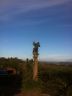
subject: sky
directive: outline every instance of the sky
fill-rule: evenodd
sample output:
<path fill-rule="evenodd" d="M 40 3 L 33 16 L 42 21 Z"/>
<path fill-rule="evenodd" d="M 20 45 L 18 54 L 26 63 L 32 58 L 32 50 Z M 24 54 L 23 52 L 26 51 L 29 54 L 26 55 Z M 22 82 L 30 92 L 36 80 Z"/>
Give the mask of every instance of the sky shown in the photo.
<path fill-rule="evenodd" d="M 33 46 L 32 44 L 34 40 L 36 42 L 39 41 L 41 46 L 39 49 L 39 59 L 42 60 L 52 61 L 52 60 L 56 61 L 60 61 L 72 59 L 72 0 L 0 0 L 0 57 L 17 57 L 22 59 L 31 58 L 32 58 L 32 53 Z"/>

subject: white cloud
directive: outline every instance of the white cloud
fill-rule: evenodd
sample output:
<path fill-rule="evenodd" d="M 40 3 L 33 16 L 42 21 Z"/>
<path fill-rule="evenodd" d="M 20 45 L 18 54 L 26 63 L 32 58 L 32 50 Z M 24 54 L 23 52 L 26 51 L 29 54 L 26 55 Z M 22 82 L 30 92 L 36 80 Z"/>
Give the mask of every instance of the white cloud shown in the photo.
<path fill-rule="evenodd" d="M 61 4 L 66 2 L 71 0 L 0 0 L 0 9 L 1 7 L 3 11 L 4 10 L 7 8 L 7 9 L 10 8 L 21 8 L 25 11 L 30 10 L 41 8 L 48 7 L 55 5 Z"/>
<path fill-rule="evenodd" d="M 29 11 L 37 9 L 49 7 L 54 6 L 60 4 L 62 4 L 68 1 L 71 1 L 69 0 L 0 0 L 0 20 L 7 20 L 13 15 L 18 14 Z"/>

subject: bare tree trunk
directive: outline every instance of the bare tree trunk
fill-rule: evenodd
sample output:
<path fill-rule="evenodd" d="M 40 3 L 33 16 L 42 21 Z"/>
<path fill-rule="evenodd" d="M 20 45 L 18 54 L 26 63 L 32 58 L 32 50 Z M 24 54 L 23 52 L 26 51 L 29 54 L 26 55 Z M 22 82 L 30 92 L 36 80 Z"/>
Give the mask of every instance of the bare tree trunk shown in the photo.
<path fill-rule="evenodd" d="M 38 56 L 35 57 L 34 55 L 34 60 L 33 73 L 33 80 L 37 81 L 38 79 Z"/>

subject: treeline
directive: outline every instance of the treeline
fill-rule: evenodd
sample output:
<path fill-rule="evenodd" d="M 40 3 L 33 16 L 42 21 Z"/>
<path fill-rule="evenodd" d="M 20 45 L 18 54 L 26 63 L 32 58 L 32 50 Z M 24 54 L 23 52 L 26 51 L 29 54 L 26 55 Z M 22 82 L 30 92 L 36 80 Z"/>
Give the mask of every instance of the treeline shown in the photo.
<path fill-rule="evenodd" d="M 25 63 L 25 61 L 21 61 L 23 60 L 16 58 L 14 58 L 10 57 L 12 58 L 7 58 L 1 57 L 0 60 L 0 68 L 4 67 L 2 68 L 7 67 L 12 67 L 17 68 L 18 66 L 18 64 L 23 63 Z"/>
<path fill-rule="evenodd" d="M 0 68 L 11 67 L 18 69 L 22 67 L 22 68 L 26 69 L 24 68 L 28 65 L 26 64 L 32 64 L 33 60 L 32 59 L 28 59 L 28 58 L 25 60 L 20 59 L 16 57 L 14 58 L 11 57 L 11 58 L 0 57 Z"/>
<path fill-rule="evenodd" d="M 32 70 L 33 63 L 33 60 L 32 59 L 28 59 L 28 58 L 25 60 L 19 59 L 15 57 L 15 58 L 10 57 L 12 58 L 7 58 L 1 57 L 0 60 L 0 69 L 4 69 L 8 67 L 14 68 L 20 72 L 23 77 L 22 77 L 24 81 L 27 81 L 29 78 L 29 81 L 31 77 L 32 79 L 32 72 L 33 68 Z"/>

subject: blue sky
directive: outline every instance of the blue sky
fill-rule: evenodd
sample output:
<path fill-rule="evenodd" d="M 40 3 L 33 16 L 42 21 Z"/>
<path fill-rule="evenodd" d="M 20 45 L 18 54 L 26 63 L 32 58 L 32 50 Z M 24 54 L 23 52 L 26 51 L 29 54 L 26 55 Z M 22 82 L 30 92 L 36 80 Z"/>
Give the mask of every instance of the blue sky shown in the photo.
<path fill-rule="evenodd" d="M 41 46 L 39 49 L 39 54 L 40 52 L 39 59 L 44 60 L 62 60 L 71 59 L 72 57 L 72 1 L 70 0 L 0 0 L 0 57 L 16 57 L 24 59 L 28 58 L 32 58 L 32 47 L 33 49 L 32 42 L 35 41 L 39 41 L 41 45 Z"/>

